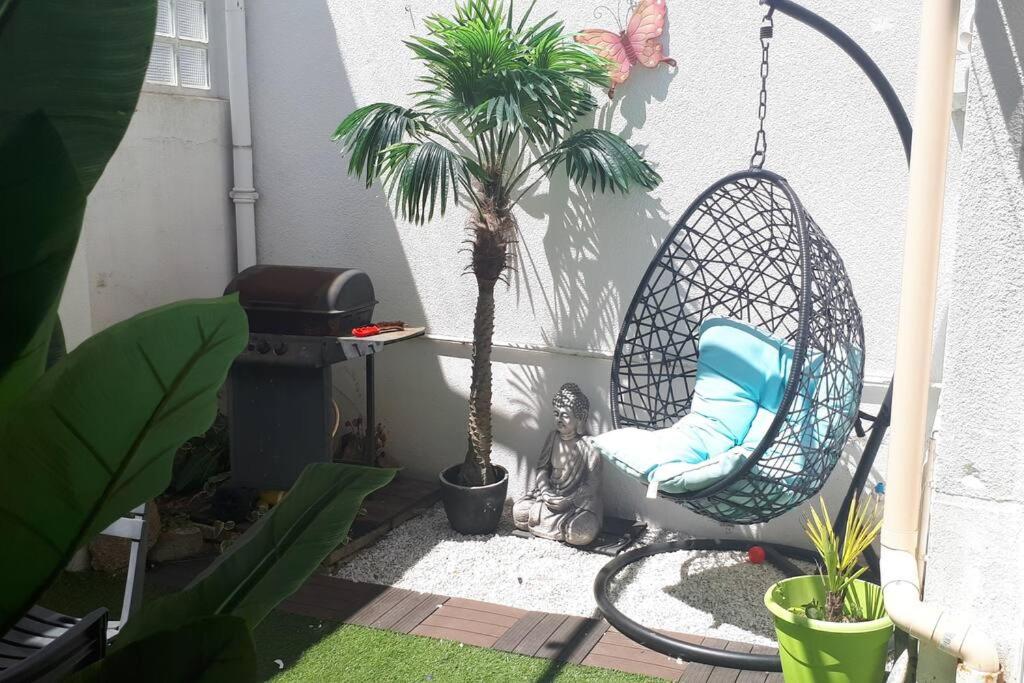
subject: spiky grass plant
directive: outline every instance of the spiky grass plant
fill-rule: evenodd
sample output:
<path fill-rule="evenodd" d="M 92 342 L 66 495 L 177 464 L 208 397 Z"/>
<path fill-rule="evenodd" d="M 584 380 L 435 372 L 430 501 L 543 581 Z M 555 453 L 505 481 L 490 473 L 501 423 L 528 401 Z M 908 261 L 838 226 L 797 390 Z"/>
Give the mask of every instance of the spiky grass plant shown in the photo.
<path fill-rule="evenodd" d="M 509 270 L 519 231 L 513 208 L 543 180 L 562 166 L 575 184 L 598 191 L 626 192 L 636 186 L 651 190 L 662 180 L 649 164 L 617 134 L 596 128 L 577 129 L 578 121 L 598 107 L 591 88 L 608 89 L 609 79 L 606 60 L 573 41 L 553 14 L 530 24 L 531 5 L 517 21 L 502 0 L 465 0 L 456 5 L 454 17 L 433 16 L 423 22 L 429 34 L 405 42 L 426 70 L 413 109 L 380 102 L 353 111 L 339 126 L 333 137 L 350 157 L 348 173 L 364 179 L 368 188 L 378 177 L 394 201 L 397 213 L 415 223 L 424 223 L 453 205 L 469 206 L 470 266 L 478 287 L 473 336 L 472 376 L 469 399 L 468 449 L 461 474 L 464 484 L 483 485 L 496 480 L 491 464 L 491 353 L 494 318 L 494 288 Z"/>
<path fill-rule="evenodd" d="M 824 606 L 810 605 L 804 607 L 807 616 L 834 622 L 871 620 L 881 616 L 882 605 L 860 605 L 850 599 L 849 590 L 851 584 L 867 571 L 867 567 L 858 566 L 859 559 L 878 535 L 882 525 L 880 505 L 877 499 L 872 498 L 865 504 L 859 497 L 853 501 L 846 523 L 843 539 L 838 538 L 832 526 L 830 517 L 824 498 L 819 498 L 821 514 L 812 506 L 805 524 L 805 532 L 814 545 L 822 560 L 820 571 L 825 591 L 825 602 Z"/>

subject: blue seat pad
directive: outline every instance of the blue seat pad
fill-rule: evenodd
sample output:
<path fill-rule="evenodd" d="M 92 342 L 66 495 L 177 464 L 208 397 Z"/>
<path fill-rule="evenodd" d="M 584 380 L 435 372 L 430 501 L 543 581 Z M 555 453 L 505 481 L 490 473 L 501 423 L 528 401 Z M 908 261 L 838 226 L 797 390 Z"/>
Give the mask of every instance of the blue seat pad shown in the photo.
<path fill-rule="evenodd" d="M 701 324 L 694 392 L 690 412 L 670 428 L 655 431 L 627 428 L 592 437 L 593 444 L 611 463 L 648 484 L 655 482 L 659 490 L 670 494 L 703 489 L 728 476 L 744 463 L 763 438 L 778 411 L 792 365 L 793 349 L 787 344 L 746 323 L 726 318 L 712 318 Z"/>

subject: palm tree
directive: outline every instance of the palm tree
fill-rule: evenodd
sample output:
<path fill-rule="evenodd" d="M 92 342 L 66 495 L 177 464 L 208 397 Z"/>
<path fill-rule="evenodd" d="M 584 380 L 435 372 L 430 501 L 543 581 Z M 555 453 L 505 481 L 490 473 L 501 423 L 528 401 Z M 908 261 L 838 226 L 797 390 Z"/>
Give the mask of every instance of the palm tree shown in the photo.
<path fill-rule="evenodd" d="M 510 268 L 518 231 L 514 208 L 543 179 L 563 165 L 571 180 L 592 190 L 628 192 L 635 185 L 652 190 L 662 179 L 640 155 L 616 134 L 595 128 L 575 130 L 578 120 L 598 107 L 591 87 L 609 88 L 608 62 L 587 48 L 572 41 L 553 14 L 527 26 L 533 3 L 516 23 L 511 4 L 506 8 L 503 0 L 465 0 L 456 6 L 454 17 L 433 16 L 426 20 L 427 37 L 414 37 L 405 43 L 428 71 L 419 79 L 427 88 L 414 94 L 415 109 L 380 102 L 355 110 L 339 125 L 333 137 L 350 157 L 348 174 L 363 178 L 368 187 L 380 177 L 401 216 L 420 225 L 453 204 L 469 207 L 470 267 L 479 287 L 474 323 L 467 454 L 461 473 L 462 482 L 472 487 L 491 483 L 496 479 L 491 464 L 491 355 L 494 318 L 494 288 Z"/>

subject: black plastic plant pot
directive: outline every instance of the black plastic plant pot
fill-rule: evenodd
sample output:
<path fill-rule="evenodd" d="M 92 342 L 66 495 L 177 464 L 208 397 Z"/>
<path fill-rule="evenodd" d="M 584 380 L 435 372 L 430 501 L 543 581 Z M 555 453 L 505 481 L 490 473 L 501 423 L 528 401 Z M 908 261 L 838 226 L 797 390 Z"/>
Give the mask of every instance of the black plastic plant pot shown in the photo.
<path fill-rule="evenodd" d="M 508 487 L 508 473 L 503 467 L 492 465 L 498 478 L 496 483 L 475 487 L 458 485 L 460 464 L 445 469 L 439 476 L 443 503 L 450 525 L 459 533 L 470 535 L 493 533 L 500 522 Z"/>

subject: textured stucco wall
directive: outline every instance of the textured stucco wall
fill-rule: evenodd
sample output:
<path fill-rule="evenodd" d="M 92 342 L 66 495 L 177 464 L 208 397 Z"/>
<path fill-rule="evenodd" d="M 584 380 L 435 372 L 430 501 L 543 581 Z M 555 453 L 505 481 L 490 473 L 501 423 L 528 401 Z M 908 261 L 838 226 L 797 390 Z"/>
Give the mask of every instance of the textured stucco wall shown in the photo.
<path fill-rule="evenodd" d="M 475 284 L 462 276 L 465 211 L 458 209 L 425 227 L 396 220 L 379 185 L 368 190 L 345 174 L 346 161 L 328 139 L 338 122 L 356 107 L 380 100 L 406 104 L 420 71 L 399 39 L 422 29 L 425 15 L 451 10 L 451 0 L 417 0 L 370 4 L 348 0 L 312 0 L 300 3 L 249 0 L 248 14 L 255 145 L 259 255 L 262 262 L 359 266 L 370 272 L 378 289 L 378 316 L 426 323 L 433 334 L 464 338 L 470 335 Z M 498 292 L 497 341 L 611 350 L 624 310 L 654 250 L 683 209 L 710 182 L 747 164 L 756 127 L 760 9 L 754 0 L 669 3 L 668 53 L 679 61 L 679 72 L 639 70 L 612 105 L 603 102 L 600 119 L 645 151 L 665 180 L 652 195 L 583 197 L 559 177 L 524 204 L 519 216 L 529 260 L 511 288 Z M 847 262 L 867 322 L 869 376 L 884 379 L 890 374 L 893 355 L 906 174 L 904 157 L 886 111 L 856 67 L 819 35 L 780 16 L 772 49 L 768 166 L 788 177 Z M 413 473 L 427 478 L 464 455 L 468 354 L 463 346 L 426 340 L 387 350 L 379 364 L 379 412 L 389 431 L 391 451 Z M 574 379 L 589 393 L 596 409 L 595 428 L 607 427 L 608 360 L 498 350 L 495 359 L 495 459 L 513 472 L 512 495 L 518 494 L 548 426 L 548 398 L 561 382 Z M 844 28 L 872 54 L 907 101 L 913 88 L 919 3 L 873 0 L 855 4 L 812 0 L 806 3 Z M 718 529 L 669 503 L 644 501 L 637 486 L 610 472 L 611 506 L 629 514 L 636 510 L 656 522 L 704 533 Z M 539 0 L 537 17 L 557 10 L 571 31 L 612 22 L 607 16 L 596 20 L 592 0 Z M 765 530 L 770 537 L 799 541 L 799 514 L 791 513 Z M 341 386 L 361 370 L 351 366 L 338 371 Z M 351 410 L 358 405 L 357 389 L 349 389 Z"/>
<path fill-rule="evenodd" d="M 1024 6 L 1014 0 L 978 0 L 961 167 L 960 221 L 953 264 L 939 441 L 935 466 L 926 596 L 963 611 L 998 640 L 1011 681 L 1023 680 L 1020 656 L 1024 627 L 1024 587 L 1020 580 L 1024 557 L 1024 435 L 1021 428 L 1024 400 L 1019 384 L 1024 363 L 1024 174 L 1024 75 L 1021 51 L 1024 47 Z"/>
<path fill-rule="evenodd" d="M 228 192 L 232 185 L 229 105 L 225 99 L 144 92 L 123 141 L 89 198 L 83 231 L 86 248 L 89 295 L 93 330 L 98 330 L 144 310 L 180 299 L 220 295 L 234 271 L 234 222 Z"/>

